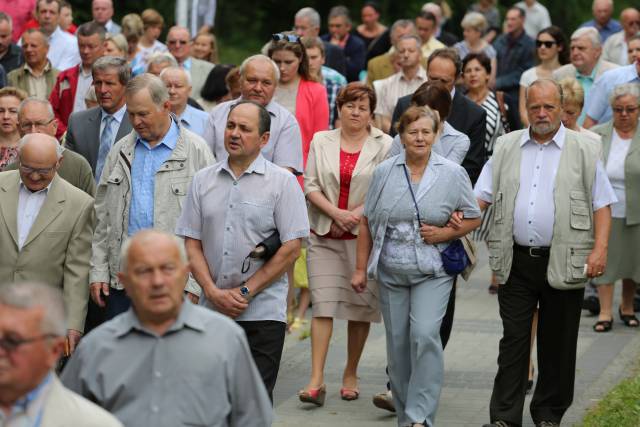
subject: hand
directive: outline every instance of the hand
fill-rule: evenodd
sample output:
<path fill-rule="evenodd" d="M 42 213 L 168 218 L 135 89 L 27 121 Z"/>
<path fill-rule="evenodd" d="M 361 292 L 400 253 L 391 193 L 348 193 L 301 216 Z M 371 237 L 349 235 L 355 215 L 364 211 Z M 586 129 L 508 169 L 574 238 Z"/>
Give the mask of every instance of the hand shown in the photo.
<path fill-rule="evenodd" d="M 227 289 L 219 289 L 216 288 L 205 291 L 205 296 L 214 306 L 218 311 L 232 318 L 235 318 L 241 315 L 248 306 L 248 302 L 246 300 L 240 293 L 239 288 Z"/>
<path fill-rule="evenodd" d="M 446 226 L 447 227 L 454 228 L 452 229 L 457 230 L 461 227 L 464 216 L 463 212 L 459 211 L 454 211 L 451 216 Z"/>
<path fill-rule="evenodd" d="M 334 238 L 338 238 L 342 237 L 345 233 L 335 222 L 332 222 L 330 228 L 330 233 L 329 231 L 330 236 Z"/>
<path fill-rule="evenodd" d="M 109 294 L 109 284 L 104 282 L 95 282 L 90 284 L 90 295 L 92 300 L 100 307 L 104 307 L 106 304 L 106 298 L 103 301 L 102 295 L 103 295 L 108 298 Z"/>
<path fill-rule="evenodd" d="M 448 228 L 444 227 L 439 227 L 426 224 L 422 224 L 420 228 L 420 234 L 425 243 L 432 244 L 440 243 L 445 242 L 451 239 L 450 232 Z"/>
<path fill-rule="evenodd" d="M 333 219 L 337 226 L 345 232 L 347 232 L 359 223 L 360 217 L 354 214 L 350 211 L 341 209 L 337 209 L 333 216 Z"/>
<path fill-rule="evenodd" d="M 587 277 L 592 278 L 601 276 L 604 273 L 607 261 L 607 251 L 602 249 L 594 248 L 587 258 Z"/>
<path fill-rule="evenodd" d="M 70 328 L 67 332 L 67 338 L 69 345 L 69 356 L 73 353 L 79 342 L 81 337 L 82 337 L 82 333 L 78 331 L 71 329 Z"/>
<path fill-rule="evenodd" d="M 189 301 L 194 304 L 198 304 L 199 302 L 199 296 L 190 292 L 186 291 L 185 290 L 185 294 Z"/>
<path fill-rule="evenodd" d="M 353 274 L 351 280 L 351 285 L 356 293 L 362 293 L 366 290 L 367 284 L 367 279 L 365 270 L 360 270 L 356 269 Z"/>

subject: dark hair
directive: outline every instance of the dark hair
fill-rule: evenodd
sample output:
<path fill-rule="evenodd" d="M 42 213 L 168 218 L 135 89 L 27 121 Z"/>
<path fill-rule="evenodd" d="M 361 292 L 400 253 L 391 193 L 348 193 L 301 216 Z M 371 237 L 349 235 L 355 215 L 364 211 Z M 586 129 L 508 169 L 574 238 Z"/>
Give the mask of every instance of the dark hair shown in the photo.
<path fill-rule="evenodd" d="M 424 117 L 431 119 L 433 122 L 433 133 L 438 133 L 440 126 L 440 120 L 438 112 L 427 106 L 419 106 L 413 105 L 408 108 L 401 116 L 396 125 L 398 130 L 398 134 L 402 135 L 410 124 Z"/>
<path fill-rule="evenodd" d="M 361 9 L 361 10 L 365 8 L 366 7 L 370 7 L 375 10 L 378 14 L 381 14 L 381 10 L 380 5 L 376 2 L 372 1 L 369 1 L 365 2 Z"/>
<path fill-rule="evenodd" d="M 553 25 L 543 29 L 538 32 L 537 37 L 541 34 L 548 34 L 553 38 L 556 43 L 558 47 L 563 47 L 558 53 L 558 57 L 560 64 L 564 65 L 570 62 L 569 54 L 569 50 L 566 38 L 563 32 L 558 26 Z"/>
<path fill-rule="evenodd" d="M 368 97 L 370 113 L 373 114 L 376 106 L 377 99 L 374 90 L 365 84 L 358 82 L 350 82 L 340 90 L 336 99 L 336 103 L 338 110 L 346 103 L 356 101 L 362 98 Z"/>
<path fill-rule="evenodd" d="M 481 52 L 475 53 L 470 53 L 463 59 L 462 63 L 462 67 L 463 73 L 466 68 L 467 64 L 476 59 L 489 75 L 492 69 L 491 65 L 491 61 L 489 57 L 485 53 Z"/>
<path fill-rule="evenodd" d="M 58 7 L 58 11 L 59 13 L 62 7 L 61 2 L 60 0 L 36 0 L 36 9 L 35 7 L 36 12 L 39 12 L 39 7 L 40 3 L 50 4 L 55 3 L 60 7 Z"/>
<path fill-rule="evenodd" d="M 427 20 L 432 21 L 434 24 L 437 23 L 437 19 L 435 15 L 431 12 L 427 11 L 421 11 L 418 15 L 418 17 Z"/>
<path fill-rule="evenodd" d="M 106 30 L 104 26 L 94 21 L 90 21 L 81 25 L 77 28 L 76 35 L 86 37 L 92 36 L 97 34 L 102 42 L 104 41 L 106 36 Z"/>
<path fill-rule="evenodd" d="M 266 132 L 270 130 L 271 119 L 269 113 L 265 107 L 252 100 L 241 100 L 230 107 L 229 114 L 236 108 L 241 105 L 246 104 L 250 104 L 258 108 L 259 118 L 258 129 L 260 137 Z"/>
<path fill-rule="evenodd" d="M 290 42 L 285 38 L 278 40 L 272 40 L 269 46 L 268 53 L 269 58 L 273 59 L 273 54 L 277 51 L 283 50 L 292 52 L 299 60 L 298 73 L 303 80 L 311 80 L 309 69 L 309 65 L 305 47 L 303 45 L 299 37 L 298 37 L 296 42 Z M 284 35 L 296 35 L 292 32 L 283 32 Z"/>
<path fill-rule="evenodd" d="M 444 85 L 444 84 L 438 81 L 427 81 L 420 86 L 414 93 L 411 99 L 411 104 L 418 106 L 427 106 L 439 112 L 440 120 L 446 120 L 450 113 L 452 101 L 452 98 L 450 93 Z"/>
<path fill-rule="evenodd" d="M 526 17 L 526 12 L 523 8 L 516 6 L 511 6 L 507 11 L 505 14 L 505 17 L 507 13 L 513 10 L 518 11 L 522 19 L 525 19 Z"/>
<path fill-rule="evenodd" d="M 227 75 L 235 66 L 231 64 L 219 64 L 214 67 L 208 75 L 200 94 L 204 100 L 211 102 L 216 102 L 229 93 L 225 80 Z"/>
<path fill-rule="evenodd" d="M 427 64 L 427 71 L 430 64 L 435 58 L 440 58 L 450 60 L 455 65 L 456 73 L 456 78 L 461 74 L 462 68 L 462 62 L 458 53 L 456 49 L 452 48 L 440 48 L 431 53 L 428 59 Z"/>

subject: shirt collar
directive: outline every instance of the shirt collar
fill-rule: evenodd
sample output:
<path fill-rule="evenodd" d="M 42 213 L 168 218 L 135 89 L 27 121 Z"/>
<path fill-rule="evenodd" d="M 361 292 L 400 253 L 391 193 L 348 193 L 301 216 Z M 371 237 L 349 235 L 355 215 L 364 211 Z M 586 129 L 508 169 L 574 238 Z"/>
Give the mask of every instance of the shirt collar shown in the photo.
<path fill-rule="evenodd" d="M 51 382 L 53 378 L 53 373 L 49 372 L 36 388 L 32 390 L 22 398 L 16 401 L 12 408 L 25 412 L 31 403 L 38 399 L 47 388 Z"/>
<path fill-rule="evenodd" d="M 442 158 L 432 150 L 430 156 L 427 166 L 427 168 L 436 164 L 442 164 Z M 402 166 L 406 165 L 406 152 L 404 148 L 404 146 L 401 152 L 397 157 L 395 164 L 397 166 L 402 165 Z"/>
<path fill-rule="evenodd" d="M 192 66 L 192 62 L 191 57 L 188 57 L 181 65 L 183 69 L 187 70 L 185 71 L 190 71 Z"/>
<path fill-rule="evenodd" d="M 49 40 L 52 40 L 54 38 L 58 37 L 62 34 L 62 30 L 58 25 L 55 30 L 52 33 L 49 38 Z"/>
<path fill-rule="evenodd" d="M 195 108 L 187 104 L 182 114 L 178 118 L 181 122 L 185 122 L 188 126 L 191 126 L 193 117 L 193 110 L 195 110 Z"/>
<path fill-rule="evenodd" d="M 558 148 L 562 149 L 565 141 L 566 129 L 561 122 L 558 130 L 551 139 L 551 140 L 544 143 L 545 146 L 551 142 L 554 142 Z M 531 129 L 529 126 L 526 131 L 522 135 L 520 139 L 520 146 L 523 147 L 526 143 L 530 142 L 536 144 L 537 144 L 530 136 Z"/>
<path fill-rule="evenodd" d="M 256 173 L 262 175 L 264 175 L 266 171 L 266 159 L 260 153 L 243 173 L 243 175 L 247 174 Z M 220 169 L 227 171 L 230 175 L 234 177 L 237 181 L 240 177 L 235 177 L 232 171 L 229 165 L 229 157 L 226 161 L 220 163 Z"/>
<path fill-rule="evenodd" d="M 48 186 L 41 190 L 34 192 L 27 188 L 25 184 L 24 184 L 21 179 L 20 182 L 19 186 L 20 190 L 25 192 L 28 194 L 37 194 L 42 193 L 46 196 L 52 185 L 53 181 L 53 178 L 52 180 Z"/>
<path fill-rule="evenodd" d="M 172 150 L 174 150 L 176 146 L 179 135 L 179 129 L 175 119 L 175 117 L 172 113 L 171 118 L 171 124 L 169 129 L 163 138 L 158 145 L 164 145 Z M 151 148 L 150 147 L 147 141 L 137 136 L 136 139 L 136 143 L 140 142 L 144 144 L 147 148 Z"/>
<path fill-rule="evenodd" d="M 426 71 L 421 65 L 418 65 L 418 70 L 416 74 L 413 79 L 409 79 L 405 78 L 404 72 L 402 70 L 399 72 L 401 81 L 402 80 L 409 81 L 409 82 L 413 80 L 427 80 L 427 76 Z"/>
<path fill-rule="evenodd" d="M 43 70 L 43 72 L 41 76 L 38 77 L 40 77 L 45 76 L 43 75 L 50 71 L 51 67 L 51 64 L 49 60 L 47 60 L 47 62 Z M 29 65 L 29 64 L 25 62 L 24 65 L 25 70 L 29 70 L 28 71 L 31 75 L 35 77 L 33 70 Z"/>
<path fill-rule="evenodd" d="M 272 99 L 264 108 L 266 109 L 271 116 L 276 117 L 279 109 L 284 108 L 274 100 Z M 243 100 L 242 96 L 241 96 L 234 101 L 230 101 L 235 103 L 234 104 L 234 105 L 239 102 Z"/>
<path fill-rule="evenodd" d="M 121 108 L 111 115 L 114 119 L 119 123 L 121 123 L 125 113 L 126 113 L 126 104 L 124 104 Z M 110 114 L 105 111 L 105 110 L 101 108 L 101 120 L 103 120 L 106 116 L 110 115 Z"/>
<path fill-rule="evenodd" d="M 450 93 L 452 101 L 453 99 L 454 98 L 456 93 L 456 89 L 455 86 L 454 86 Z"/>
<path fill-rule="evenodd" d="M 164 335 L 186 328 L 188 328 L 199 331 L 204 331 L 205 327 L 204 323 L 197 314 L 197 310 L 191 302 L 184 298 L 178 317 L 174 323 L 169 327 Z M 117 317 L 117 321 L 114 322 L 115 334 L 117 338 L 123 337 L 133 330 L 135 330 L 146 333 L 150 335 L 156 335 L 143 326 L 141 324 L 136 314 L 133 305 L 124 313 Z"/>

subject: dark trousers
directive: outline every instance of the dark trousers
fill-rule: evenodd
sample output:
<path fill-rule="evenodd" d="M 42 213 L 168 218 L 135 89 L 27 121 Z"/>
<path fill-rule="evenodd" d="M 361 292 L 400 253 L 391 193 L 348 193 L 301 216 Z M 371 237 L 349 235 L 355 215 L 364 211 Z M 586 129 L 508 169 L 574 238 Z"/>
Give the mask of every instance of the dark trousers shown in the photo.
<path fill-rule="evenodd" d="M 131 304 L 131 302 L 129 298 L 126 294 L 125 290 L 121 290 L 110 288 L 109 291 L 109 295 L 106 299 L 105 317 L 105 321 L 111 320 L 116 316 L 128 310 Z"/>
<path fill-rule="evenodd" d="M 279 369 L 282 352 L 284 344 L 286 329 L 286 323 L 266 320 L 267 321 L 241 321 L 237 322 L 245 331 L 252 356 L 264 383 L 272 403 L 273 401 L 273 390 L 275 386 Z"/>
<path fill-rule="evenodd" d="M 103 323 L 105 318 L 105 308 L 101 307 L 94 303 L 92 299 L 89 297 L 88 305 L 87 314 L 85 322 L 85 326 L 84 333 L 85 335 Z"/>
<path fill-rule="evenodd" d="M 551 287 L 546 279 L 548 257 L 535 258 L 514 248 L 513 264 L 507 283 L 498 287 L 498 298 L 501 318 L 503 323 L 503 336 L 499 345 L 498 368 L 490 403 L 490 416 L 492 421 L 501 420 L 520 426 L 522 422 L 522 416 L 528 377 L 532 318 L 535 308 L 539 303 L 537 334 L 538 380 L 530 407 L 533 422 L 549 421 L 559 423 L 572 402 L 574 390 L 577 340 L 584 289 L 570 290 L 558 290 Z"/>

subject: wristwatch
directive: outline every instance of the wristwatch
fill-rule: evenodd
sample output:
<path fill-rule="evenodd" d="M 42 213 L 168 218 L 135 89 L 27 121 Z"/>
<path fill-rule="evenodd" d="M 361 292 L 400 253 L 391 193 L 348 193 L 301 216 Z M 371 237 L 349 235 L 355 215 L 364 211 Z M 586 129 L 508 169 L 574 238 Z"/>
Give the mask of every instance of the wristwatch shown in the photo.
<path fill-rule="evenodd" d="M 248 301 L 246 302 L 250 302 L 252 298 L 250 291 L 250 289 L 243 283 L 243 284 L 240 289 L 240 292 L 243 297 Z"/>

